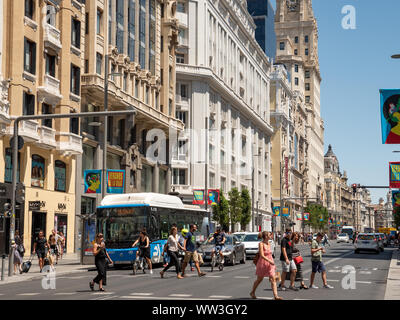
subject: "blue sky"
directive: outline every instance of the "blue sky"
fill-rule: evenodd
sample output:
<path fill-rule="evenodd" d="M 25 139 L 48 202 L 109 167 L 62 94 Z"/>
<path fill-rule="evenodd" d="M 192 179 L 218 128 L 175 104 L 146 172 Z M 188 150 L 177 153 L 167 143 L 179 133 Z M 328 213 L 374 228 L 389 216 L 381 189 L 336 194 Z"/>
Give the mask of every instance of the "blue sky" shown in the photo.
<path fill-rule="evenodd" d="M 385 186 L 389 185 L 388 166 L 388 161 L 400 161 L 400 153 L 392 153 L 393 150 L 400 150 L 400 145 L 383 145 L 381 141 L 379 89 L 400 88 L 400 60 L 391 59 L 391 54 L 400 53 L 400 0 L 375 1 L 371 0 L 313 0 L 313 9 L 318 23 L 319 35 L 319 56 L 322 79 L 321 88 L 321 110 L 325 125 L 325 153 L 330 143 L 339 161 L 341 171 L 346 170 L 349 178 L 349 183 L 359 183 L 363 185 Z M 346 5 L 353 5 L 356 10 L 356 30 L 346 30 L 342 28 L 342 8 Z M 386 198 L 387 189 L 370 189 L 373 201 L 377 202 L 380 197 Z"/>

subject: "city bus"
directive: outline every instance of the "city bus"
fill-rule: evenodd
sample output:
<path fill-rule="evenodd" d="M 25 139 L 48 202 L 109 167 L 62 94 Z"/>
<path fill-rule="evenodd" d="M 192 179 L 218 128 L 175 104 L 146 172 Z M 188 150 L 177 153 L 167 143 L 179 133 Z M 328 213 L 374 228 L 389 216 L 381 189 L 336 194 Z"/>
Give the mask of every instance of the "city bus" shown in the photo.
<path fill-rule="evenodd" d="M 197 224 L 196 242 L 202 242 L 206 239 L 209 229 L 207 212 L 199 207 L 195 206 L 186 206 L 182 203 L 181 199 L 175 196 L 153 193 L 135 193 L 131 194 L 107 195 L 102 201 L 96 212 L 96 233 L 103 233 L 108 254 L 115 264 L 130 264 L 136 259 L 137 246 L 132 249 L 132 244 L 138 239 L 140 231 L 145 228 L 150 239 L 151 262 L 155 264 L 163 262 L 162 252 L 172 226 L 176 224 L 179 232 L 182 228 L 189 229 L 190 224 Z"/>
<path fill-rule="evenodd" d="M 355 232 L 355 228 L 352 226 L 343 226 L 341 230 L 341 233 L 346 233 L 348 234 L 350 239 L 352 240 L 354 236 Z"/>

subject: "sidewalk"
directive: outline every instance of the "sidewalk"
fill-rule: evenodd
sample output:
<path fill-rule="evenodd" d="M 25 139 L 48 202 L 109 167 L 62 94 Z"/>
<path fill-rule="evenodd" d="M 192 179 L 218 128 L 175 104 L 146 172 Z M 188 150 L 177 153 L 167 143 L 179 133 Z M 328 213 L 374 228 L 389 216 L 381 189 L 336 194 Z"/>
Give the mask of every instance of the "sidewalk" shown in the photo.
<path fill-rule="evenodd" d="M 400 250 L 396 249 L 393 252 L 388 274 L 386 290 L 384 300 L 400 300 Z"/>
<path fill-rule="evenodd" d="M 89 268 L 93 268 L 93 266 L 81 265 L 79 256 L 76 254 L 64 254 L 62 259 L 59 259 L 58 263 L 59 264 L 55 265 L 56 275 L 62 275 L 77 272 L 87 272 Z M 8 277 L 8 259 L 5 260 L 4 280 L 0 281 L 0 285 L 31 280 L 38 279 L 42 278 L 44 274 L 40 273 L 37 256 L 35 255 L 32 261 L 32 265 L 28 273 L 19 274 L 19 272 L 11 277 Z M 28 260 L 30 256 L 25 256 L 24 261 Z M 0 274 L 1 272 L 1 257 L 0 259 Z"/>

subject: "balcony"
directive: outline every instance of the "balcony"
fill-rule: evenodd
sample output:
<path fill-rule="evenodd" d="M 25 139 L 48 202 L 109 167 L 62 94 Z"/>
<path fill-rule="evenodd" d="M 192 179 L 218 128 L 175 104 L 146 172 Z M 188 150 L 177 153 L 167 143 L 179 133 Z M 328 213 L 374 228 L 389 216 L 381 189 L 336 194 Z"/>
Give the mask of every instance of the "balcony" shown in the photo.
<path fill-rule="evenodd" d="M 61 99 L 63 98 L 61 94 L 60 93 L 60 80 L 57 79 L 45 73 L 44 77 L 44 81 L 43 86 L 38 87 L 38 91 L 39 99 L 43 97 L 43 102 L 47 103 L 48 104 L 54 105 L 58 104 Z"/>
<path fill-rule="evenodd" d="M 57 145 L 55 138 L 55 134 L 56 130 L 53 129 L 45 126 L 41 126 L 39 129 L 39 141 L 36 143 L 38 144 L 43 148 L 50 149 L 54 149 Z"/>
<path fill-rule="evenodd" d="M 83 153 L 82 146 L 82 137 L 78 135 L 72 133 L 64 132 L 59 132 L 61 133 L 57 133 L 57 150 L 67 155 L 76 155 L 81 154 Z"/>
<path fill-rule="evenodd" d="M 40 138 L 38 130 L 39 126 L 38 122 L 33 120 L 24 120 L 26 121 L 21 121 L 19 124 L 18 132 L 19 136 L 23 137 L 26 143 L 27 142 L 35 142 L 39 141 Z M 8 133 L 9 135 L 13 135 L 13 126 L 9 126 L 11 127 L 8 127 Z"/>
<path fill-rule="evenodd" d="M 49 47 L 53 49 L 58 53 L 62 48 L 62 46 L 60 38 L 60 31 L 56 28 L 50 24 L 46 24 L 44 28 L 44 43 L 45 47 Z"/>
<path fill-rule="evenodd" d="M 176 17 L 178 20 L 180 25 L 182 25 L 186 27 L 188 26 L 188 14 L 183 12 L 176 12 Z"/>
<path fill-rule="evenodd" d="M 10 119 L 9 112 L 9 108 L 10 104 L 8 100 L 8 82 L 1 79 L 1 75 L 0 77 L 0 135 L 6 133 L 6 126 L 10 124 L 11 120 Z"/>

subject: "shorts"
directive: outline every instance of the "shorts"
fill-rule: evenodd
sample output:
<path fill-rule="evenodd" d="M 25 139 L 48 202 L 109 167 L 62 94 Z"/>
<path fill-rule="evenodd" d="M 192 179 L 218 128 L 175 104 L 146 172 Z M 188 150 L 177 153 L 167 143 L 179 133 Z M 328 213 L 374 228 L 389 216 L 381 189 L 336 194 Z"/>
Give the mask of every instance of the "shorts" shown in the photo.
<path fill-rule="evenodd" d="M 322 261 L 312 261 L 312 273 L 316 273 L 317 272 L 321 273 L 322 272 L 326 272 L 326 268 Z"/>
<path fill-rule="evenodd" d="M 288 264 L 287 265 L 285 261 L 282 261 L 282 272 L 289 272 L 295 270 L 293 271 L 297 271 L 297 268 L 295 263 L 294 260 L 288 260 L 291 262 Z"/>
<path fill-rule="evenodd" d="M 197 251 L 192 252 L 188 251 L 185 253 L 184 262 L 184 263 L 188 263 L 191 260 L 193 260 L 195 263 L 200 261 L 199 254 L 198 255 Z"/>
<path fill-rule="evenodd" d="M 44 259 L 46 255 L 45 252 L 45 250 L 38 250 L 40 251 L 36 251 L 38 258 L 39 259 Z"/>
<path fill-rule="evenodd" d="M 142 258 L 146 258 L 150 259 L 150 249 L 149 247 L 147 248 L 140 248 L 140 257 Z"/>

